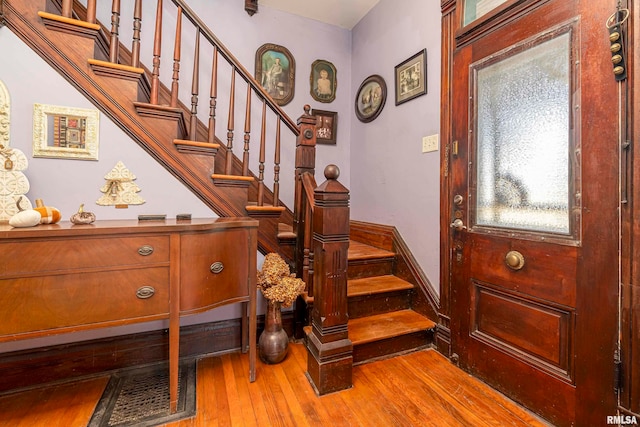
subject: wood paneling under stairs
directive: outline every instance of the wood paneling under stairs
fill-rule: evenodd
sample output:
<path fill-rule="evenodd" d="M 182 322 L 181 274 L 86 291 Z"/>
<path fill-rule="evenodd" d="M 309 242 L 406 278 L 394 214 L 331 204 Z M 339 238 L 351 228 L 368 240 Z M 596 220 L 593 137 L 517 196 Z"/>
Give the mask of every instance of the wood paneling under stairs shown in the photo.
<path fill-rule="evenodd" d="M 534 415 L 457 368 L 435 350 L 426 350 L 354 367 L 352 389 L 317 397 L 304 374 L 306 367 L 306 351 L 301 344 L 291 344 L 288 357 L 279 365 L 266 365 L 259 363 L 256 383 L 249 383 L 247 376 L 247 355 L 239 352 L 204 358 L 198 361 L 197 382 L 197 413 L 195 417 L 164 425 L 170 427 L 243 426 L 506 426 L 550 426 Z M 82 427 L 86 425 L 107 381 L 105 376 L 0 397 L 0 427 Z"/>

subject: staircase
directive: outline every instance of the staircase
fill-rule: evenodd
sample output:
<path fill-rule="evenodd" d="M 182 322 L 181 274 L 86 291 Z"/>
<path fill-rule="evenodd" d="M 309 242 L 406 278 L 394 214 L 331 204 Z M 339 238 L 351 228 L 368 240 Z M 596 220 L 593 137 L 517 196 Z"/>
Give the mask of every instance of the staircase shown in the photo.
<path fill-rule="evenodd" d="M 292 121 L 189 8 L 180 0 L 171 0 L 177 8 L 178 26 L 170 31 L 162 31 L 162 0 L 158 0 L 153 70 L 139 63 L 139 33 L 135 34 L 131 52 L 118 40 L 117 19 L 113 18 L 110 30 L 96 21 L 96 0 L 88 0 L 86 8 L 75 0 L 0 0 L 0 18 L 4 15 L 6 25 L 118 125 L 153 157 L 220 216 L 252 216 L 259 220 L 259 248 L 263 253 L 278 252 L 293 263 L 296 250 L 309 252 L 308 245 L 303 251 L 294 213 L 279 199 L 279 186 L 281 125 L 295 139 L 298 150 L 295 160 L 314 161 L 315 145 L 315 118 L 309 115 L 308 105 L 296 123 Z M 348 334 L 353 346 L 353 362 L 360 363 L 425 347 L 432 343 L 437 315 L 437 297 L 394 228 L 351 221 L 347 276 Z M 211 67 L 211 87 L 206 96 L 207 104 L 206 114 L 198 113 L 199 86 L 200 76 L 194 71 L 191 80 L 191 99 L 183 104 L 178 98 L 180 58 L 181 18 L 184 14 L 197 30 L 195 50 L 191 58 L 194 70 L 200 70 L 199 46 L 202 39 L 213 45 L 214 57 Z M 174 29 L 176 42 L 173 54 L 174 70 L 171 84 L 165 85 L 158 80 L 160 56 L 159 32 L 172 38 Z M 306 294 L 299 302 L 296 315 L 301 327 L 308 324 L 315 297 Z M 223 98 L 227 103 L 226 143 L 216 136 L 219 103 Z M 231 84 L 218 85 L 218 62 L 225 60 L 231 71 Z M 270 183 L 265 177 L 266 146 L 273 146 L 274 165 Z M 235 110 L 245 110 L 242 132 L 235 132 Z M 135 0 L 134 29 L 139 28 L 142 0 Z M 249 161 L 249 143 L 259 145 L 259 158 Z M 253 121 L 259 121 L 259 141 L 251 141 Z M 245 90 L 247 95 L 236 98 L 236 77 Z M 273 131 L 273 144 L 266 142 L 266 131 Z M 256 114 L 251 107 L 257 98 L 260 107 Z M 235 144 L 237 133 L 242 135 L 241 144 Z M 222 88 L 230 86 L 228 94 L 222 95 Z M 119 8 L 120 0 L 115 0 L 112 8 Z M 251 171 L 252 164 L 259 170 L 257 175 Z M 308 172 L 315 166 L 307 166 Z"/>

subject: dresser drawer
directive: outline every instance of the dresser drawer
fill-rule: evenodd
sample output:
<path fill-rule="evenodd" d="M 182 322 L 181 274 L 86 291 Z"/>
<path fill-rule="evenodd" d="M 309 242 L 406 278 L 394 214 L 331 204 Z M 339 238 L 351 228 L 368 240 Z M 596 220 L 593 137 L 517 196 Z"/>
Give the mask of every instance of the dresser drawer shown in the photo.
<path fill-rule="evenodd" d="M 82 325 L 91 328 L 105 325 L 100 324 L 118 324 L 131 323 L 132 319 L 149 320 L 167 317 L 169 312 L 169 267 L 158 267 L 106 272 L 82 273 L 0 280 L 0 312 L 3 320 L 0 324 L 0 341 L 10 339 L 7 335 L 16 335 L 40 331 L 43 336 L 57 329 L 72 328 Z M 145 286 L 152 287 L 154 291 L 151 297 L 147 291 L 139 297 L 136 293 Z"/>
<path fill-rule="evenodd" d="M 122 266 L 147 265 L 169 261 L 169 237 L 164 235 L 157 236 L 134 236 L 130 237 L 112 236 L 107 236 L 99 238 L 83 238 L 63 239 L 7 241 L 0 244 L 0 253 L 2 253 L 2 263 L 0 263 L 0 277 L 13 277 L 23 275 L 30 275 L 45 272 L 49 273 L 87 268 L 96 269 Z"/>
<path fill-rule="evenodd" d="M 249 238 L 248 231 L 243 229 L 234 229 L 216 233 L 192 234 L 184 234 L 181 238 L 181 268 L 180 311 L 185 312 L 194 311 L 236 301 L 247 301 L 249 294 L 249 285 L 248 281 L 249 267 L 247 261 L 249 254 Z"/>

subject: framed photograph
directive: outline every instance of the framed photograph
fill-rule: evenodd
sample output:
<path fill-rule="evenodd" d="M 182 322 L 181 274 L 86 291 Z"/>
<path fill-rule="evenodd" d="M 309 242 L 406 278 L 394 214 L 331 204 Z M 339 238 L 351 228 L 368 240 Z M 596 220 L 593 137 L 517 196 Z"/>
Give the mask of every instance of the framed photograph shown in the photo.
<path fill-rule="evenodd" d="M 337 85 L 337 72 L 335 67 L 332 63 L 325 60 L 317 60 L 313 62 L 311 69 L 310 82 L 310 92 L 314 100 L 325 103 L 329 103 L 335 100 Z"/>
<path fill-rule="evenodd" d="M 427 93 L 426 48 L 411 57 L 395 67 L 395 104 L 398 105 Z"/>
<path fill-rule="evenodd" d="M 337 112 L 318 110 L 313 109 L 312 114 L 317 118 L 316 137 L 316 142 L 319 144 L 329 144 L 336 145 L 337 121 Z"/>
<path fill-rule="evenodd" d="M 358 119 L 363 122 L 369 122 L 375 119 L 381 112 L 386 101 L 387 93 L 386 83 L 382 77 L 378 75 L 371 75 L 364 80 L 357 91 L 355 102 L 355 112 Z"/>
<path fill-rule="evenodd" d="M 274 44 L 264 44 L 256 51 L 255 66 L 255 78 L 278 105 L 282 106 L 287 104 L 294 98 L 295 80 L 295 61 L 289 50 L 282 46 Z"/>
<path fill-rule="evenodd" d="M 98 160 L 99 110 L 63 107 L 40 104 L 34 104 L 33 131 L 33 156 L 38 157 L 89 160 Z"/>

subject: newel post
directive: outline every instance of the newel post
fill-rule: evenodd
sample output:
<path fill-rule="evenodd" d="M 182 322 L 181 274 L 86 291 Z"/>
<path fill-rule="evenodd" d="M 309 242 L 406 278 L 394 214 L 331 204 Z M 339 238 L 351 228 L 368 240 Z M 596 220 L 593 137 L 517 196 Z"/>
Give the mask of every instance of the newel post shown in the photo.
<path fill-rule="evenodd" d="M 327 180 L 316 188 L 314 192 L 315 208 L 313 222 L 314 281 L 314 303 L 312 313 L 312 329 L 307 338 L 308 363 L 307 375 L 317 394 L 322 395 L 352 387 L 353 346 L 348 336 L 347 324 L 348 320 L 347 305 L 347 255 L 349 244 L 349 191 L 338 181 L 339 169 L 334 165 L 330 165 L 325 168 L 324 174 Z"/>

